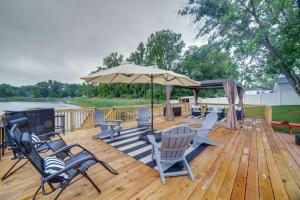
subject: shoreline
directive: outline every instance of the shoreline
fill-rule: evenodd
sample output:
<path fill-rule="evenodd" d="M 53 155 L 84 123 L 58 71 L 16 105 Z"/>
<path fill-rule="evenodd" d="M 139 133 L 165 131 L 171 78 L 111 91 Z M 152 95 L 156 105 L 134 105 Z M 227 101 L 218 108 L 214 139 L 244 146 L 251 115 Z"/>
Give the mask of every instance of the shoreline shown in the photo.
<path fill-rule="evenodd" d="M 2 97 L 1 99 L 0 97 L 0 102 L 48 102 L 52 103 L 59 102 L 82 107 L 105 107 L 135 105 L 140 105 L 149 104 L 150 102 L 149 100 L 143 99 L 134 99 L 114 98 L 110 98 L 112 99 L 106 98 L 94 98 L 82 97 L 62 98 L 52 98 L 44 97 L 46 98 L 40 97 L 42 98 L 21 97 Z"/>

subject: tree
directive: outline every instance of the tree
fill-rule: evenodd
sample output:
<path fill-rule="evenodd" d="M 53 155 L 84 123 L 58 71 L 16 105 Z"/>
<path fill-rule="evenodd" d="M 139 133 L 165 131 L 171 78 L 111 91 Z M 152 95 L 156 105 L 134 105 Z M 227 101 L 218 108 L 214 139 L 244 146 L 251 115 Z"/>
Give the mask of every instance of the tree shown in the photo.
<path fill-rule="evenodd" d="M 97 67 L 96 70 L 92 71 L 89 73 L 90 75 L 98 72 L 106 69 L 107 68 L 103 67 L 101 65 Z"/>
<path fill-rule="evenodd" d="M 16 94 L 16 87 L 11 86 L 7 84 L 0 84 L 0 97 L 8 97 L 15 96 Z"/>
<path fill-rule="evenodd" d="M 120 65 L 124 60 L 123 54 L 122 56 L 120 53 L 120 55 L 116 52 L 112 52 L 111 54 L 103 59 L 103 64 L 105 68 L 110 68 Z"/>
<path fill-rule="evenodd" d="M 54 80 L 50 80 L 48 81 L 49 87 L 49 97 L 61 97 L 61 94 L 64 89 L 64 84 Z"/>
<path fill-rule="evenodd" d="M 146 65 L 146 56 L 147 52 L 145 46 L 143 42 L 139 43 L 139 44 L 136 50 L 136 51 L 130 54 L 129 58 L 126 59 L 126 61 L 134 63 L 138 65 Z"/>
<path fill-rule="evenodd" d="M 180 34 L 175 33 L 170 30 L 163 30 L 154 33 L 149 36 L 147 42 L 146 46 L 147 50 L 147 65 L 157 65 L 159 68 L 169 70 L 175 70 L 178 59 L 179 60 L 181 52 L 185 45 L 185 44 L 182 39 Z"/>
<path fill-rule="evenodd" d="M 43 81 L 44 82 L 40 82 L 36 84 L 37 89 L 36 90 L 34 94 L 37 96 L 46 97 L 48 97 L 49 93 L 49 82 Z"/>
<path fill-rule="evenodd" d="M 182 15 L 190 15 L 194 17 L 194 23 L 198 24 L 200 28 L 197 36 L 209 36 L 209 40 L 215 42 L 219 42 L 223 48 L 230 50 L 238 60 L 250 60 L 253 66 L 258 65 L 264 68 L 267 73 L 280 73 L 284 74 L 299 96 L 300 94 L 300 79 L 296 72 L 300 69 L 299 59 L 300 47 L 300 6 L 299 1 L 291 0 L 262 1 L 258 0 L 196 0 L 190 0 L 188 4 L 178 13 Z"/>
<path fill-rule="evenodd" d="M 84 89 L 85 93 L 85 95 L 90 96 L 92 96 L 96 94 L 101 97 L 120 97 L 123 93 L 119 90 L 125 91 L 123 90 L 127 91 L 126 88 L 127 86 L 120 84 L 107 84 L 101 83 L 97 86 L 96 90 L 94 86 L 87 86 L 92 84 L 85 85 Z M 102 66 L 98 66 L 96 70 L 91 72 L 90 74 L 91 74 L 120 65 L 124 60 L 124 58 L 122 54 L 118 54 L 118 52 L 112 52 L 107 56 L 103 58 L 103 68 Z"/>
<path fill-rule="evenodd" d="M 107 69 L 120 65 L 124 60 L 124 58 L 122 54 L 118 55 L 118 53 L 117 52 L 113 52 L 108 55 L 109 56 L 104 57 L 102 62 L 103 64 L 103 66 L 101 66 L 101 65 L 96 68 L 96 70 L 90 72 L 90 75 L 106 69 Z"/>
<path fill-rule="evenodd" d="M 193 46 L 186 50 L 178 66 L 178 72 L 184 74 L 188 74 L 192 79 L 197 80 L 207 80 L 220 79 L 233 78 L 237 78 L 238 76 L 237 66 L 232 62 L 227 52 L 223 52 L 215 45 L 209 44 L 199 47 Z"/>

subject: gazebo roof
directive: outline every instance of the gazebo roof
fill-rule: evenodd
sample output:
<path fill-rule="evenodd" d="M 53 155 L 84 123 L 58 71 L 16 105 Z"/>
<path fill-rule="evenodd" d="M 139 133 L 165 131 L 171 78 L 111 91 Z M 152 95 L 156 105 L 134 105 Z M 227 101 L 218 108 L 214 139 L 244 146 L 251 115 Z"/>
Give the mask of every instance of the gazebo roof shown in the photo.
<path fill-rule="evenodd" d="M 185 87 L 182 88 L 195 89 L 223 89 L 223 83 L 228 81 L 232 81 L 235 82 L 236 86 L 240 89 L 242 89 L 242 87 L 240 83 L 232 79 L 218 79 L 214 80 L 207 80 L 201 81 L 199 82 L 199 86 Z"/>

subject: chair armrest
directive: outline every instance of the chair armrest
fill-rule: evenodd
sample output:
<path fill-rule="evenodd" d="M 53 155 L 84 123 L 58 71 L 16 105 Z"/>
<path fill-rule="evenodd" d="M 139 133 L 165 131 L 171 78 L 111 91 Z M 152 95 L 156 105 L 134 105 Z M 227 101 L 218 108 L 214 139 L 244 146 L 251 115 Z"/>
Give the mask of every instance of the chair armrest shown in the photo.
<path fill-rule="evenodd" d="M 189 126 L 198 125 L 200 123 L 191 122 L 189 123 L 184 124 L 184 125 Z"/>
<path fill-rule="evenodd" d="M 124 121 L 121 120 L 111 120 L 107 122 L 114 122 L 116 126 L 117 125 L 119 125 L 122 124 L 120 123 Z"/>
<path fill-rule="evenodd" d="M 72 164 L 57 172 L 51 175 L 46 177 L 47 178 L 43 178 L 44 183 L 45 182 L 50 180 L 54 178 L 60 174 L 64 173 L 69 170 L 71 169 L 80 167 L 81 164 L 89 160 L 94 160 L 94 158 L 90 157 L 85 157 L 87 158 L 83 158 L 79 159 Z"/>
<path fill-rule="evenodd" d="M 109 122 L 123 122 L 123 120 L 109 120 Z"/>
<path fill-rule="evenodd" d="M 155 148 L 160 149 L 160 145 L 156 142 L 155 137 L 152 135 L 147 135 L 147 137 L 149 141 L 154 147 Z"/>
<path fill-rule="evenodd" d="M 58 150 L 47 156 L 47 157 L 50 156 L 55 156 L 59 153 L 68 151 L 73 148 L 76 147 L 78 147 L 84 149 L 77 143 L 73 143 L 75 144 L 71 144 L 64 147 Z"/>
<path fill-rule="evenodd" d="M 120 127 L 120 121 L 122 120 L 117 120 L 119 121 L 110 121 L 113 122 L 117 122 L 115 123 L 97 123 L 98 126 L 101 125 L 109 126 L 111 130 L 112 129 L 115 127 Z"/>
<path fill-rule="evenodd" d="M 117 124 L 107 123 L 97 123 L 98 127 L 99 125 L 110 126 L 115 126 Z"/>
<path fill-rule="evenodd" d="M 205 130 L 211 131 L 212 129 L 198 128 L 191 128 L 192 130 L 197 131 L 207 131 Z"/>
<path fill-rule="evenodd" d="M 34 142 L 36 141 L 32 141 L 32 145 L 36 145 L 37 146 L 33 146 L 37 151 L 39 147 L 45 144 L 46 144 L 46 145 L 49 150 L 50 148 L 49 144 L 45 141 L 41 141 L 37 142 L 38 141 Z M 46 150 L 45 148 L 44 150 Z"/>
<path fill-rule="evenodd" d="M 55 137 L 55 136 L 60 134 L 54 131 L 52 132 L 45 133 L 37 136 L 43 138 L 47 138 L 47 139 L 51 137 Z"/>
<path fill-rule="evenodd" d="M 62 140 L 63 140 L 60 134 L 61 133 L 55 132 L 51 132 L 37 136 L 40 137 L 43 139 L 51 140 L 49 138 L 57 136 L 58 137 Z"/>
<path fill-rule="evenodd" d="M 45 141 L 35 141 L 37 142 L 33 141 L 32 140 L 32 144 L 35 145 L 40 145 L 48 143 Z"/>

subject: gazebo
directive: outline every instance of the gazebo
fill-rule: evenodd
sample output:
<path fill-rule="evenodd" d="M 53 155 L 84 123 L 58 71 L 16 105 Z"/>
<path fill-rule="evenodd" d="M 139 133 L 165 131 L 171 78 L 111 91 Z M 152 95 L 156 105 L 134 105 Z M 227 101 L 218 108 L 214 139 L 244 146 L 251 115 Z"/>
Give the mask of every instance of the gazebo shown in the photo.
<path fill-rule="evenodd" d="M 199 97 L 200 90 L 215 89 L 224 89 L 226 95 L 227 95 L 229 106 L 228 114 L 226 120 L 226 127 L 230 129 L 237 129 L 238 125 L 237 120 L 235 109 L 235 102 L 237 95 L 239 99 L 239 105 L 242 109 L 243 111 L 243 101 L 244 91 L 241 85 L 236 81 L 232 79 L 219 79 L 217 80 L 207 80 L 201 81 L 199 82 L 199 86 L 185 87 L 180 87 L 182 88 L 193 89 L 194 91 L 195 104 L 197 104 L 197 101 Z"/>

